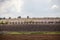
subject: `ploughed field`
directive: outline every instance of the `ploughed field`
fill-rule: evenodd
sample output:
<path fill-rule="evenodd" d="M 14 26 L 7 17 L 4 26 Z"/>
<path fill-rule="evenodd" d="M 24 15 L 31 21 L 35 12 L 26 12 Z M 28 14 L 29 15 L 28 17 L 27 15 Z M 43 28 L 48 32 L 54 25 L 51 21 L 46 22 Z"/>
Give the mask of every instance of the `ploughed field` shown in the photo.
<path fill-rule="evenodd" d="M 60 40 L 60 34 L 57 34 L 60 33 L 60 24 L 49 24 L 47 25 L 48 24 L 41 25 L 43 24 L 37 25 L 28 24 L 30 25 L 24 24 L 25 25 L 20 24 L 22 25 L 10 25 L 2 24 L 4 25 L 0 25 L 0 32 L 2 32 L 2 34 L 0 34 L 0 40 Z M 58 30 L 58 32 L 56 35 L 55 32 L 57 32 Z M 46 34 L 46 30 L 48 33 L 48 34 Z M 5 31 L 7 34 L 4 34 Z M 39 32 L 38 33 L 34 33 L 35 32 Z M 49 33 L 50 31 L 51 33 L 50 35 Z M 30 32 L 34 32 L 32 33 Z M 40 32 L 41 31 L 43 32 Z M 23 33 L 20 33 L 21 32 Z"/>
<path fill-rule="evenodd" d="M 60 34 L 52 34 L 54 35 L 50 34 L 42 34 L 44 35 L 40 34 L 32 34 L 34 35 L 30 34 L 20 34 L 22 35 L 17 34 L 11 35 L 13 34 L 7 34 L 5 35 L 0 35 L 0 40 L 60 40 Z"/>
<path fill-rule="evenodd" d="M 29 25 L 25 24 L 16 25 L 12 25 L 2 24 L 4 25 L 0 25 L 0 31 L 60 31 L 60 24 L 43 24 L 45 25 L 41 24 L 39 25 L 27 24 Z"/>

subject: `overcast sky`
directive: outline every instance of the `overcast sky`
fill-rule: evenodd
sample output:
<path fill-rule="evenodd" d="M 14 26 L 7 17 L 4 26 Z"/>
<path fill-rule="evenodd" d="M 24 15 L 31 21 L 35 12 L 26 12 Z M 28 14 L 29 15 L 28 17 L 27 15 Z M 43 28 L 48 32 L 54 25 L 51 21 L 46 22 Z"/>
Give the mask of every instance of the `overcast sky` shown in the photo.
<path fill-rule="evenodd" d="M 0 17 L 15 17 L 20 16 L 24 17 L 28 16 L 33 17 L 60 17 L 60 0 L 0 0 Z"/>

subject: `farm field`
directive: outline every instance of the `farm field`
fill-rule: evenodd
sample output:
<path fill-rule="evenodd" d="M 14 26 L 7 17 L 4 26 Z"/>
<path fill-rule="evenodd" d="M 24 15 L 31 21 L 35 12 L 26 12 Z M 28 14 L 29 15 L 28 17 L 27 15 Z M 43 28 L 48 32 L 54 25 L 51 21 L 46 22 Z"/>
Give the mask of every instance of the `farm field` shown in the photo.
<path fill-rule="evenodd" d="M 14 35 L 10 34 L 6 34 L 4 35 L 0 35 L 0 40 L 60 40 L 60 34 L 12 34 Z"/>
<path fill-rule="evenodd" d="M 57 31 L 55 32 L 43 31 L 37 32 L 39 31 L 31 32 L 18 32 L 14 31 L 16 32 L 12 31 L 1 31 L 0 34 L 60 34 L 60 32 Z"/>
<path fill-rule="evenodd" d="M 0 40 L 60 40 L 60 32 L 7 32 L 3 34 L 0 34 Z"/>
<path fill-rule="evenodd" d="M 60 40 L 60 25 L 58 24 L 54 25 L 50 24 L 52 25 L 0 25 L 0 30 L 2 33 L 0 35 L 0 40 Z"/>

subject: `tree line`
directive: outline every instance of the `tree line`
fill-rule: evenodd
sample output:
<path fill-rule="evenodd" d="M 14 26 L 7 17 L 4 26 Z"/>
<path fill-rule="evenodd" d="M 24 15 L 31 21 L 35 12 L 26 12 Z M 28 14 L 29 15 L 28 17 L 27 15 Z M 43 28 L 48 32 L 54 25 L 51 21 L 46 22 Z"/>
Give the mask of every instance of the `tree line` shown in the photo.
<path fill-rule="evenodd" d="M 5 17 L 1 18 L 0 16 L 0 20 L 3 19 L 7 19 Z M 19 18 L 21 18 L 21 16 L 16 17 Z M 7 18 L 10 19 L 11 19 L 11 17 Z M 29 16 L 26 17 L 29 18 Z"/>

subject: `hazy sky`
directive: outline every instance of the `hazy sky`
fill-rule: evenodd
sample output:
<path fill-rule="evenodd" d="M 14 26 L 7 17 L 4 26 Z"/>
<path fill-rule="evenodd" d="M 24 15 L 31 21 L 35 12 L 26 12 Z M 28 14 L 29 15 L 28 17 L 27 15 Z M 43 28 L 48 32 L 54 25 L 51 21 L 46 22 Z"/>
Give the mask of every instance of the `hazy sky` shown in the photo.
<path fill-rule="evenodd" d="M 24 17 L 28 16 L 33 17 L 60 17 L 60 0 L 0 0 L 0 17 L 15 17 L 20 16 Z"/>

